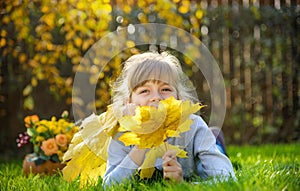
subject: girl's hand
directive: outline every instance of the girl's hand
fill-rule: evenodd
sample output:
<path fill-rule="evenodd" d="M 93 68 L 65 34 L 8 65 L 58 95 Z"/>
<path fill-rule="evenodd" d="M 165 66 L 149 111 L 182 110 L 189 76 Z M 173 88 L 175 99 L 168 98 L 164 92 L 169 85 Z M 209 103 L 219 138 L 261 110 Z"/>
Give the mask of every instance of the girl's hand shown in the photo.
<path fill-rule="evenodd" d="M 145 156 L 146 153 L 148 149 L 139 149 L 137 145 L 135 145 L 131 150 L 129 153 L 129 156 L 134 163 L 138 166 L 141 166 L 144 160 Z"/>
<path fill-rule="evenodd" d="M 164 155 L 162 158 L 163 160 L 163 175 L 164 179 L 170 179 L 174 180 L 178 182 L 182 182 L 183 180 L 182 168 L 180 164 L 177 160 L 176 156 L 176 152 L 171 150 L 168 150 Z"/>
<path fill-rule="evenodd" d="M 128 103 L 124 106 L 123 111 L 123 116 L 129 115 L 133 115 L 131 116 L 135 115 L 136 104 L 132 103 Z"/>

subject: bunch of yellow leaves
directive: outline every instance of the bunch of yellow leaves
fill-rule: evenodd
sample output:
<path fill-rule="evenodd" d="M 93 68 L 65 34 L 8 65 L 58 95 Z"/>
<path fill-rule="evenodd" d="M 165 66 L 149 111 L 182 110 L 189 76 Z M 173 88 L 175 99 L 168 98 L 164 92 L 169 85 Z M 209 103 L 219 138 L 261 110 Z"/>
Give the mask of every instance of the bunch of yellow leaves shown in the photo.
<path fill-rule="evenodd" d="M 188 101 L 177 100 L 173 97 L 160 101 L 158 107 L 146 106 L 140 106 L 136 107 L 134 116 L 128 115 L 119 119 L 120 128 L 117 131 L 124 132 L 119 139 L 121 141 L 127 146 L 132 145 L 137 145 L 141 149 L 150 149 L 147 153 L 144 161 L 141 167 L 141 171 L 140 178 L 151 178 L 153 172 L 156 159 L 163 156 L 167 149 L 176 150 L 177 156 L 182 158 L 186 157 L 186 152 L 178 147 L 180 146 L 171 145 L 166 142 L 168 137 L 180 137 L 180 133 L 190 130 L 190 125 L 194 122 L 188 117 L 192 114 L 196 112 L 203 107 L 198 104 L 192 104 Z"/>

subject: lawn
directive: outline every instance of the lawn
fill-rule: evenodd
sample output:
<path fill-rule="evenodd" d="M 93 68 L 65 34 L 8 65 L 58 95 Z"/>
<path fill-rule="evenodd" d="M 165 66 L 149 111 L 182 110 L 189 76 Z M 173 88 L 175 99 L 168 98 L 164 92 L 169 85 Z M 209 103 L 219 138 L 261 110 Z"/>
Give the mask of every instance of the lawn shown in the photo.
<path fill-rule="evenodd" d="M 295 143 L 293 144 L 281 144 L 273 145 L 251 146 L 228 146 L 228 152 L 231 160 L 234 166 L 237 178 L 237 181 L 232 181 L 215 183 L 211 180 L 203 181 L 197 184 L 187 182 L 182 184 L 160 182 L 149 185 L 144 183 L 132 183 L 124 184 L 111 188 L 111 190 L 125 191 L 126 190 L 156 190 L 173 190 L 179 191 L 198 190 L 249 190 L 283 190 L 296 191 L 300 190 L 300 143 Z M 10 191 L 14 190 L 21 191 L 43 190 L 44 191 L 50 190 L 65 191 L 70 191 L 79 190 L 79 186 L 78 182 L 68 183 L 62 180 L 61 176 L 47 176 L 31 175 L 28 177 L 22 176 L 22 161 L 4 161 L 2 160 L 0 164 L 0 191 Z M 100 180 L 98 185 L 85 188 L 81 190 L 103 190 Z"/>

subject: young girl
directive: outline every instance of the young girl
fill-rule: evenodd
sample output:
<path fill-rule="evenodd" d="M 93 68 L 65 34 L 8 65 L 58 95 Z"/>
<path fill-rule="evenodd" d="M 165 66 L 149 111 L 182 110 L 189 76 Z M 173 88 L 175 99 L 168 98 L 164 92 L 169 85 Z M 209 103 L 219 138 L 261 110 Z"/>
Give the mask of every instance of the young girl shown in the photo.
<path fill-rule="evenodd" d="M 100 173 L 99 167 L 103 168 L 103 164 L 107 161 L 105 173 L 103 179 L 103 185 L 108 186 L 124 181 L 132 179 L 144 161 L 148 149 L 141 149 L 136 145 L 126 146 L 118 139 L 123 133 L 115 131 L 118 126 L 117 120 L 126 115 L 134 115 L 136 106 L 152 106 L 157 107 L 160 101 L 172 97 L 178 100 L 190 100 L 193 104 L 198 102 L 197 96 L 194 88 L 189 80 L 183 72 L 180 64 L 177 58 L 172 55 L 165 52 L 161 53 L 148 52 L 136 55 L 129 58 L 125 63 L 122 73 L 113 85 L 113 104 L 108 107 L 108 111 L 100 116 L 98 119 L 99 126 L 89 120 L 83 124 L 83 130 L 73 137 L 73 142 L 65 156 L 64 160 L 69 162 L 63 172 L 66 179 L 73 180 L 79 175 L 82 177 L 89 176 L 90 179 L 95 179 Z M 166 141 L 170 144 L 182 146 L 187 153 L 188 158 L 176 158 L 176 151 L 167 150 L 162 157 L 157 159 L 155 164 L 156 172 L 160 173 L 164 179 L 171 179 L 178 182 L 186 180 L 190 180 L 195 176 L 200 178 L 217 177 L 221 177 L 227 179 L 230 177 L 235 178 L 233 168 L 230 161 L 224 153 L 224 148 L 220 151 L 216 144 L 216 138 L 201 117 L 193 114 L 190 117 L 193 121 L 189 131 L 180 134 L 180 137 L 169 137 Z M 76 172 L 69 170 L 78 166 L 83 166 L 84 161 L 94 160 L 94 167 L 82 167 Z M 108 138 L 101 144 L 97 144 L 97 140 L 105 138 L 104 133 Z M 87 152 L 86 156 L 84 160 L 80 159 L 82 154 Z M 100 162 L 96 162 L 98 158 L 102 158 Z"/>

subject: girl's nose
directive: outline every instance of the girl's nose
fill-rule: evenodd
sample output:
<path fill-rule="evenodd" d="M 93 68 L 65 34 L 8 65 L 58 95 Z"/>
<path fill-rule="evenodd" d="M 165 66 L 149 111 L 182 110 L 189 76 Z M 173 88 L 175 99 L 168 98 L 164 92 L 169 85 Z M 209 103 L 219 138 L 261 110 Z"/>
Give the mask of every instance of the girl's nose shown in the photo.
<path fill-rule="evenodd" d="M 163 99 L 160 93 L 161 92 L 156 91 L 155 92 L 154 91 L 151 99 L 151 102 L 155 102 L 160 101 Z"/>

